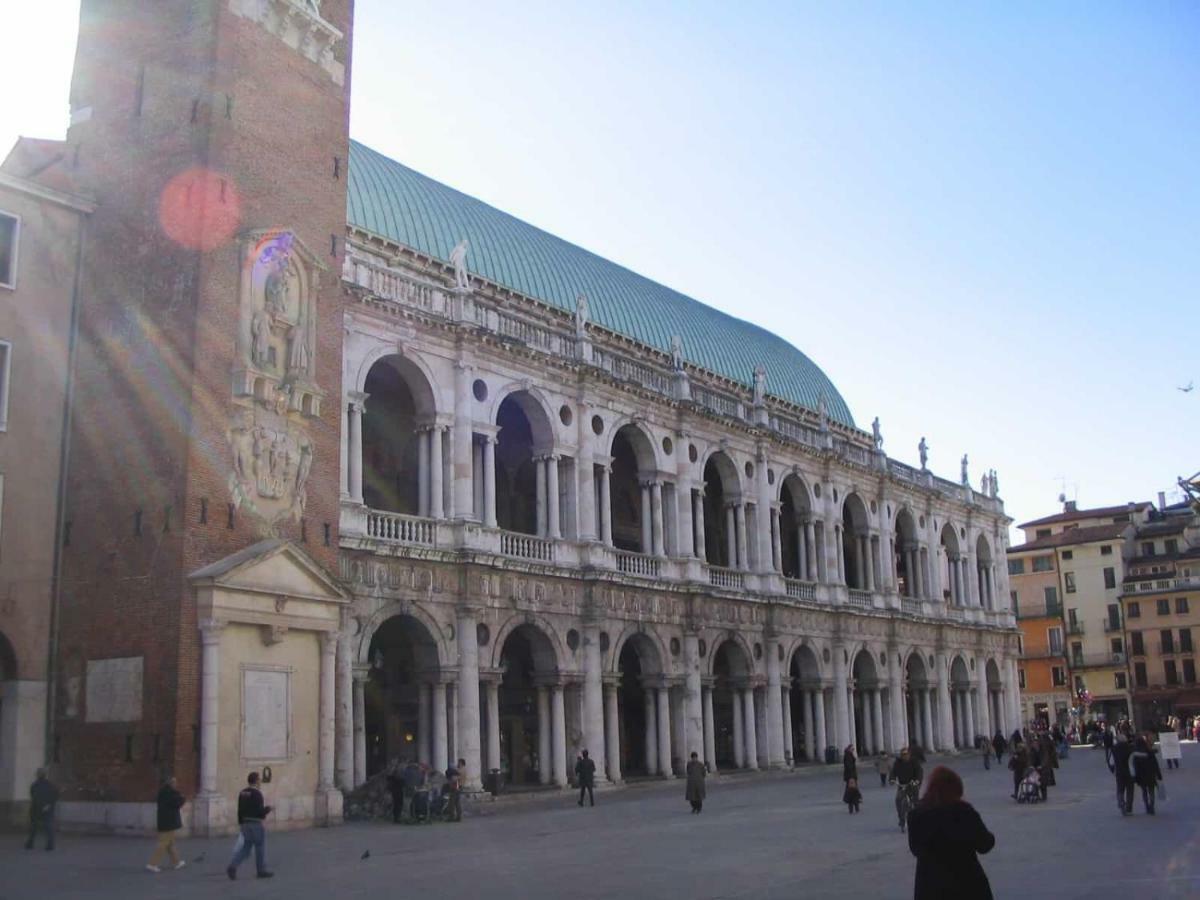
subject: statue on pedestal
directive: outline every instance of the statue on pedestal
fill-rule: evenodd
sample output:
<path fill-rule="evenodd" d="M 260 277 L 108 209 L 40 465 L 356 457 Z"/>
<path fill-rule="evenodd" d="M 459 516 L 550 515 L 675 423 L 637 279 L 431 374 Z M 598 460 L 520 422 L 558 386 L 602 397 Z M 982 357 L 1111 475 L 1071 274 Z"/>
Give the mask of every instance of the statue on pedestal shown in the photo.
<path fill-rule="evenodd" d="M 765 401 L 765 390 L 767 373 L 765 368 L 760 364 L 754 369 L 753 378 L 753 403 L 756 407 L 764 405 Z"/>
<path fill-rule="evenodd" d="M 676 334 L 671 337 L 671 350 L 672 366 L 675 371 L 682 371 L 684 368 L 683 342 L 681 336 Z"/>
<path fill-rule="evenodd" d="M 968 463 L 968 455 L 964 454 L 961 460 L 961 469 L 960 476 L 961 484 L 965 486 L 969 486 Z"/>
<path fill-rule="evenodd" d="M 577 296 L 575 315 L 574 318 L 575 324 L 576 336 L 581 339 L 586 338 L 586 326 L 589 320 L 589 307 L 587 298 L 585 294 L 581 293 Z"/>
<path fill-rule="evenodd" d="M 927 469 L 928 457 L 928 447 L 925 436 L 921 437 L 918 447 L 921 470 L 924 471 Z"/>
<path fill-rule="evenodd" d="M 878 451 L 882 450 L 883 440 L 881 432 L 880 420 L 877 415 L 872 422 L 873 441 L 875 449 Z"/>
<path fill-rule="evenodd" d="M 470 288 L 469 276 L 466 265 L 466 257 L 469 247 L 469 242 L 464 239 L 451 250 L 449 257 L 449 262 L 454 267 L 455 289 L 465 290 Z"/>
<path fill-rule="evenodd" d="M 827 402 L 823 391 L 818 399 L 818 407 L 819 429 L 821 433 L 827 433 L 829 429 Z"/>

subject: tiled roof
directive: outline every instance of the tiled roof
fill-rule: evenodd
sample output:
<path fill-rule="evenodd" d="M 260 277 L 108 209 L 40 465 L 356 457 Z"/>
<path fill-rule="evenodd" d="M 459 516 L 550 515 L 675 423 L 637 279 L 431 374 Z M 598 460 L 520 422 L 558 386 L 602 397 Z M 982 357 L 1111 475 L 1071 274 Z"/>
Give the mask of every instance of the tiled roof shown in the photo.
<path fill-rule="evenodd" d="M 1129 523 L 1119 523 L 1070 529 L 1047 537 L 1008 548 L 1008 554 L 1043 549 L 1049 549 L 1080 544 L 1120 539 Z"/>
<path fill-rule="evenodd" d="M 751 387 L 758 364 L 767 370 L 767 393 L 814 410 L 824 394 L 830 419 L 854 427 L 847 404 L 824 372 L 803 353 L 768 330 L 726 314 L 620 266 L 423 175 L 352 140 L 350 147 L 347 187 L 349 224 L 444 262 L 461 239 L 469 240 L 467 267 L 471 273 L 572 314 L 579 294 L 587 295 L 591 320 L 607 329 L 669 353 L 673 334 L 682 337 L 686 361 Z M 780 305 L 779 314 L 795 315 Z"/>
<path fill-rule="evenodd" d="M 1049 525 L 1089 518 L 1113 517 L 1130 512 L 1130 504 L 1124 504 L 1119 506 L 1105 507 L 1062 512 L 1057 514 L 1020 524 L 1019 528 L 1035 527 L 1041 525 Z M 1142 509 L 1150 504 L 1146 502 L 1133 504 L 1134 509 Z"/>

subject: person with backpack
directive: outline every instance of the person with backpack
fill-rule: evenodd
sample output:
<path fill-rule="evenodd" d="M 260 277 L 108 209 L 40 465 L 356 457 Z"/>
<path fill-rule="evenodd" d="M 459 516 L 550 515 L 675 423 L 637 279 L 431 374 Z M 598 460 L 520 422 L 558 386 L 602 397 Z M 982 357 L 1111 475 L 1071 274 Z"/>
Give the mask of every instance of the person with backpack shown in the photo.
<path fill-rule="evenodd" d="M 230 880 L 236 880 L 238 867 L 253 851 L 255 855 L 257 878 L 270 878 L 275 874 L 267 869 L 265 863 L 265 820 L 273 808 L 267 805 L 259 788 L 260 778 L 258 771 L 252 771 L 248 776 L 246 787 L 238 794 L 237 815 L 241 833 L 241 841 L 226 869 L 226 874 Z"/>
<path fill-rule="evenodd" d="M 594 761 L 590 759 L 588 749 L 583 749 L 575 767 L 575 772 L 580 790 L 578 805 L 582 808 L 585 791 L 589 797 L 590 805 L 594 807 L 594 782 L 596 766 Z"/>
<path fill-rule="evenodd" d="M 180 856 L 176 844 L 177 833 L 182 827 L 181 809 L 185 802 L 184 796 L 178 791 L 175 776 L 167 775 L 163 781 L 156 799 L 157 837 L 156 845 L 151 857 L 145 868 L 152 873 L 160 872 L 159 860 L 165 855 L 170 859 L 172 869 L 182 869 L 186 864 Z"/>

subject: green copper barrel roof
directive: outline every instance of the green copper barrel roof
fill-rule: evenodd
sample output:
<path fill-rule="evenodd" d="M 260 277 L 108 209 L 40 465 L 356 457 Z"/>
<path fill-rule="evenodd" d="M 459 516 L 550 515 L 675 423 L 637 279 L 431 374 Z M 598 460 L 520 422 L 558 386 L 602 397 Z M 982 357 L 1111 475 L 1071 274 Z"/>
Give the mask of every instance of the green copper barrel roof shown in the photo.
<path fill-rule="evenodd" d="M 728 315 L 622 267 L 425 176 L 351 140 L 347 183 L 349 224 L 431 256 L 445 261 L 458 241 L 468 240 L 467 268 L 471 273 L 573 314 L 578 294 L 587 295 L 590 321 L 669 353 L 672 335 L 681 335 L 686 361 L 752 387 L 754 367 L 762 364 L 767 372 L 767 393 L 815 410 L 823 392 L 831 419 L 853 427 L 853 419 L 846 403 L 824 372 L 794 346 L 763 328 Z"/>

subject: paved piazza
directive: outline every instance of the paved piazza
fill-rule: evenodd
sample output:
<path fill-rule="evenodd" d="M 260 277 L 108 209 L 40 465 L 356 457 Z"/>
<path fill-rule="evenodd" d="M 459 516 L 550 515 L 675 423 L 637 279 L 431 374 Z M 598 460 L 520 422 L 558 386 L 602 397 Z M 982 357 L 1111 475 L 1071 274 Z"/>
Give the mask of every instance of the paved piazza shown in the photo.
<path fill-rule="evenodd" d="M 444 897 L 539 898 L 675 897 L 682 898 L 911 897 L 914 862 L 893 819 L 892 792 L 865 778 L 863 813 L 851 818 L 841 803 L 840 766 L 817 771 L 725 778 L 711 786 L 703 817 L 689 815 L 681 783 L 636 786 L 600 795 L 596 809 L 578 809 L 571 797 L 492 806 L 462 824 L 415 827 L 366 824 L 270 835 L 269 859 L 278 876 L 270 882 L 255 881 L 248 862 L 237 885 L 228 884 L 222 871 L 232 840 L 186 840 L 187 869 L 153 876 L 141 871 L 151 840 L 65 836 L 57 853 L 24 853 L 15 837 L 6 837 L 0 856 L 0 897 L 184 898 L 220 896 L 268 898 Z M 997 898 L 1092 898 L 1097 892 L 1159 898 L 1200 896 L 1200 799 L 1200 751 L 1188 744 L 1182 769 L 1166 773 L 1169 796 L 1154 819 L 1142 815 L 1139 800 L 1133 817 L 1123 820 L 1114 809 L 1112 782 L 1099 751 L 1076 750 L 1064 764 L 1048 805 L 1021 807 L 1008 800 L 1008 770 L 983 771 L 977 758 L 954 761 L 967 776 L 967 793 L 999 840 L 984 862 Z"/>

